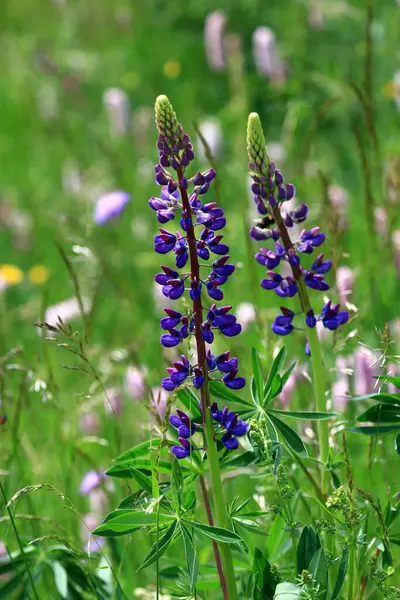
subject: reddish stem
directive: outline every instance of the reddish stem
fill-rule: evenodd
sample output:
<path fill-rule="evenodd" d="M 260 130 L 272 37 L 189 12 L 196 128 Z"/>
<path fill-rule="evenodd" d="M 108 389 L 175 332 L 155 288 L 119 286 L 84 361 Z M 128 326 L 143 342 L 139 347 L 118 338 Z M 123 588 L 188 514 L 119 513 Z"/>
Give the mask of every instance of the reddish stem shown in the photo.
<path fill-rule="evenodd" d="M 218 546 L 214 539 L 212 542 L 215 558 L 222 589 L 224 600 L 229 600 L 227 588 L 222 566 L 222 564 Z M 208 494 L 203 476 L 199 477 L 204 502 L 207 515 L 208 522 L 210 526 L 214 525 Z"/>
<path fill-rule="evenodd" d="M 203 310 L 201 297 L 197 300 L 193 301 L 193 310 L 195 322 L 195 335 L 197 351 L 197 357 L 199 368 L 202 370 L 205 381 L 205 383 L 201 389 L 201 399 L 202 403 L 203 419 L 205 418 L 206 410 L 209 404 L 209 400 L 204 391 L 205 386 L 207 382 L 206 359 L 206 349 L 205 342 L 202 336 L 202 332 Z M 187 230 L 187 239 L 189 250 L 191 273 L 191 281 L 197 282 L 200 286 L 200 268 L 197 254 L 196 239 L 192 221 Z M 180 193 L 182 199 L 183 207 L 186 212 L 187 216 L 191 219 L 192 212 L 186 188 L 182 185 L 183 173 L 182 167 L 179 167 L 177 171 Z"/>
<path fill-rule="evenodd" d="M 202 336 L 203 308 L 200 295 L 199 299 L 193 301 L 193 309 L 195 324 L 195 334 L 198 366 L 202 371 L 205 380 L 201 390 L 201 400 L 203 420 L 206 418 L 206 412 L 210 404 L 209 397 L 205 390 L 208 383 L 208 377 L 206 361 L 206 349 L 205 342 Z M 180 193 L 184 210 L 191 222 L 187 230 L 187 239 L 189 251 L 191 274 L 191 281 L 197 282 L 200 286 L 200 269 L 197 252 L 195 232 L 192 220 L 191 221 L 192 212 L 186 188 L 182 184 L 183 174 L 183 170 L 180 166 L 177 171 Z M 221 558 L 218 546 L 214 540 L 212 541 L 217 568 L 223 594 L 224 600 L 229 600 L 227 585 L 223 570 Z M 214 522 L 204 479 L 201 475 L 200 482 L 209 524 L 212 526 Z"/>

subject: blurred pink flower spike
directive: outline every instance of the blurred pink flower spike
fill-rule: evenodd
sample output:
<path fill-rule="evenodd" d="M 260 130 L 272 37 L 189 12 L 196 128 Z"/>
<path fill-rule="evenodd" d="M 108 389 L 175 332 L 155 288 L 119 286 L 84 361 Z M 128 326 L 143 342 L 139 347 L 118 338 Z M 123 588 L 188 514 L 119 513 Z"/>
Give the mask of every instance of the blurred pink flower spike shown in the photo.
<path fill-rule="evenodd" d="M 385 208 L 381 207 L 377 207 L 374 212 L 375 228 L 377 234 L 382 237 L 387 237 L 388 233 L 388 217 Z"/>
<path fill-rule="evenodd" d="M 86 435 L 95 435 L 99 433 L 100 427 L 100 419 L 98 414 L 93 411 L 85 412 L 80 414 L 79 421 L 79 428 L 80 432 Z"/>
<path fill-rule="evenodd" d="M 127 94 L 120 88 L 113 87 L 105 90 L 103 97 L 103 102 L 107 113 L 110 137 L 114 138 L 123 137 L 128 131 L 130 116 L 130 109 L 129 100 Z"/>
<path fill-rule="evenodd" d="M 140 400 L 144 395 L 146 390 L 145 377 L 145 373 L 144 369 L 132 365 L 128 367 L 126 372 L 124 386 L 127 393 L 133 400 Z"/>
<path fill-rule="evenodd" d="M 151 408 L 157 413 L 161 420 L 163 420 L 165 415 L 166 408 L 169 395 L 163 388 L 159 387 L 153 387 L 151 391 L 152 392 L 151 399 Z"/>
<path fill-rule="evenodd" d="M 284 63 L 280 58 L 276 42 L 276 37 L 272 30 L 266 27 L 258 27 L 253 34 L 253 55 L 257 71 L 260 75 L 268 77 L 272 81 L 276 83 L 283 83 L 286 78 L 286 68 Z"/>
<path fill-rule="evenodd" d="M 119 389 L 115 388 L 110 388 L 106 390 L 106 394 L 104 397 L 104 405 L 106 413 L 111 417 L 117 417 L 121 414 L 123 407 L 123 402 L 121 394 Z"/>
<path fill-rule="evenodd" d="M 363 346 L 360 346 L 356 351 L 354 355 L 354 391 L 356 396 L 361 396 L 372 393 L 375 391 L 377 384 L 377 379 L 373 378 L 379 375 L 378 358 L 370 349 Z"/>
<path fill-rule="evenodd" d="M 396 269 L 397 276 L 400 280 L 400 230 L 398 230 L 393 233 L 392 238 L 394 254 L 395 267 Z"/>
<path fill-rule="evenodd" d="M 116 190 L 100 197 L 96 202 L 94 213 L 94 222 L 98 225 L 103 225 L 112 220 L 116 219 L 121 216 L 125 209 L 131 198 L 129 193 L 120 190 Z"/>
<path fill-rule="evenodd" d="M 217 9 L 208 15 L 205 22 L 204 35 L 204 40 L 207 59 L 210 69 L 214 71 L 222 71 L 225 67 L 224 45 L 223 40 L 227 19 L 224 13 Z"/>
<path fill-rule="evenodd" d="M 350 301 L 353 289 L 355 278 L 354 272 L 350 267 L 346 266 L 341 266 L 337 269 L 336 276 L 336 285 L 339 296 L 340 302 L 343 305 Z"/>

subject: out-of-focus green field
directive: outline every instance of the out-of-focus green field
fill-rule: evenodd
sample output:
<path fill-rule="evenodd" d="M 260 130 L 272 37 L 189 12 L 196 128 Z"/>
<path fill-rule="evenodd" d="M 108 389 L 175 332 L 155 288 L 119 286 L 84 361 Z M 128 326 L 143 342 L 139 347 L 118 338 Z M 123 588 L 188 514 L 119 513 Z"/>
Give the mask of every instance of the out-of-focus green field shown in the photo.
<path fill-rule="evenodd" d="M 280 168 L 297 189 L 297 199 L 310 205 L 310 222 L 327 232 L 326 254 L 334 256 L 335 266 L 349 265 L 357 275 L 351 301 L 358 310 L 349 326 L 325 343 L 328 377 L 334 382 L 336 353 L 351 354 L 360 341 L 374 348 L 381 344 L 376 331 L 400 316 L 392 234 L 399 227 L 398 205 L 389 201 L 388 178 L 400 185 L 399 160 L 400 150 L 399 119 L 393 75 L 399 67 L 400 8 L 394 0 L 376 1 L 368 30 L 367 0 L 320 0 L 323 22 L 316 28 L 310 24 L 311 1 L 279 0 L 137 2 L 97 0 L 2 0 L 0 10 L 0 266 L 11 265 L 24 271 L 23 281 L 0 290 L 0 412 L 7 420 L 0 428 L 0 467 L 8 499 L 23 487 L 45 481 L 61 491 L 83 515 L 89 512 L 88 499 L 79 495 L 80 479 L 89 468 L 106 468 L 118 453 L 146 439 L 156 422 L 149 411 L 149 392 L 135 402 L 123 386 L 128 365 L 145 366 L 148 388 L 158 386 L 169 360 L 163 355 L 158 340 L 160 311 L 153 299 L 153 279 L 161 260 L 152 250 L 156 223 L 147 199 L 159 191 L 153 181 L 156 133 L 152 111 L 157 94 L 168 94 L 185 129 L 196 138 L 193 124 L 213 115 L 222 128 L 222 150 L 216 159 L 220 188 L 220 200 L 229 221 L 225 233 L 237 271 L 226 286 L 226 300 L 234 306 L 251 301 L 260 312 L 261 327 L 254 324 L 238 339 L 232 340 L 232 352 L 240 357 L 243 372 L 248 371 L 252 344 L 269 364 L 274 346 L 282 343 L 271 335 L 269 321 L 279 305 L 276 298 L 257 287 L 264 270 L 252 260 L 255 250 L 247 236 L 249 206 L 245 137 L 247 112 L 259 111 L 269 142 L 280 142 L 285 153 Z M 60 247 L 77 277 L 79 292 L 93 301 L 86 324 L 85 351 L 98 377 L 73 354 L 53 340 L 45 340 L 33 323 L 43 320 L 46 308 L 74 296 L 76 291 Z M 20 498 L 15 512 L 41 516 L 44 520 L 17 523 L 26 540 L 54 533 L 81 549 L 79 519 L 54 492 L 43 489 Z M 221 7 L 228 19 L 226 33 L 240 36 L 241 52 L 231 55 L 223 72 L 212 72 L 207 63 L 202 34 L 207 14 Z M 276 86 L 256 72 L 252 52 L 252 33 L 260 25 L 270 27 L 276 34 L 280 52 L 289 67 L 285 83 Z M 103 95 L 110 86 L 123 89 L 130 99 L 129 131 L 119 139 L 111 136 Z M 103 193 L 117 189 L 129 191 L 132 200 L 121 219 L 101 227 L 93 223 L 94 201 Z M 152 580 L 151 568 L 135 577 L 135 570 L 150 546 L 146 539 L 138 537 L 141 547 L 121 544 L 123 578 L 127 590 Z M 348 195 L 347 230 L 338 232 L 327 196 L 330 185 L 342 186 Z M 395 481 L 399 457 L 389 450 L 374 485 L 385 497 L 385 484 Z M 117 389 L 123 408 L 117 419 L 105 410 L 101 384 L 106 390 Z M 100 427 L 90 435 L 79 429 L 81 414 L 91 410 L 99 414 Z M 302 332 L 287 341 L 290 358 L 306 362 Z M 309 383 L 303 382 L 293 397 L 292 406 L 311 409 Z M 229 484 L 229 496 L 250 494 L 255 483 L 245 477 Z M 386 231 L 376 234 L 373 209 L 383 206 L 387 213 Z M 354 463 L 357 486 L 367 485 L 367 464 Z M 0 522 L 0 539 L 16 548 L 9 522 Z M 39 264 L 48 275 L 45 283 L 34 283 L 28 272 Z M 79 316 L 71 326 L 84 340 L 85 326 Z M 115 499 L 128 494 L 127 485 L 117 481 Z M 367 440 L 351 438 L 351 447 L 366 450 Z M 347 417 L 354 417 L 355 407 L 349 406 Z M 224 350 L 224 341 L 217 340 L 217 349 Z M 383 442 L 392 448 L 392 437 Z"/>

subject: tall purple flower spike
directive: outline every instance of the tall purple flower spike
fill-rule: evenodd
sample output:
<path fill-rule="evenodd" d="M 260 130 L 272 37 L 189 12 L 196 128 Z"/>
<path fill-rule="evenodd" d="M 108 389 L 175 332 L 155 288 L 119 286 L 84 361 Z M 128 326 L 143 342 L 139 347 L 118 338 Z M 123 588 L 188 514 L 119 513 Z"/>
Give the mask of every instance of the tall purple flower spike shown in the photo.
<path fill-rule="evenodd" d="M 149 198 L 149 206 L 155 213 L 160 228 L 154 239 L 154 251 L 162 256 L 173 255 L 173 265 L 161 265 L 161 270 L 155 277 L 165 297 L 174 301 L 185 295 L 190 301 L 191 309 L 184 311 L 177 309 L 165 308 L 160 324 L 162 331 L 160 342 L 166 348 L 176 347 L 189 338 L 194 338 L 197 354 L 197 362 L 193 364 L 185 354 L 167 369 L 168 375 L 161 382 L 162 387 L 170 393 L 188 381 L 201 392 L 203 417 L 209 407 L 203 388 L 208 380 L 218 378 L 230 389 L 242 389 L 246 383 L 244 378 L 238 375 L 238 359 L 229 357 L 229 352 L 215 358 L 209 347 L 217 334 L 232 338 L 240 333 L 241 328 L 229 305 L 217 306 L 224 297 L 223 287 L 235 270 L 229 256 L 229 248 L 224 242 L 221 232 L 226 223 L 224 212 L 214 201 L 206 202 L 205 198 L 216 175 L 215 169 L 197 173 L 188 178 L 185 171 L 194 158 L 193 145 L 178 120 L 167 97 L 161 95 L 156 102 L 156 121 L 158 132 L 159 161 L 155 167 L 155 181 L 161 188 L 161 196 Z M 188 440 L 196 431 L 187 415 L 179 414 L 171 417 L 171 424 L 177 428 L 180 445 L 172 447 L 172 451 L 177 458 L 184 458 L 190 455 L 195 446 Z M 231 442 L 232 449 L 236 442 Z"/>
<path fill-rule="evenodd" d="M 253 182 L 251 187 L 254 197 L 254 201 L 261 218 L 250 231 L 250 236 L 258 242 L 267 241 L 273 246 L 269 248 L 260 248 L 255 257 L 258 263 L 266 268 L 266 277 L 261 280 L 261 288 L 272 291 L 282 298 L 291 298 L 299 294 L 299 285 L 304 285 L 313 290 L 324 292 L 330 287 L 324 277 L 331 268 L 332 262 L 320 253 L 306 267 L 307 255 L 315 255 L 325 240 L 325 234 L 317 227 L 302 230 L 297 239 L 292 240 L 289 233 L 295 224 L 305 223 L 309 210 L 307 205 L 303 203 L 293 210 L 284 211 L 284 203 L 295 196 L 295 188 L 291 183 L 285 184 L 283 175 L 268 156 L 259 115 L 252 113 L 249 118 L 247 143 L 249 160 L 249 170 Z M 303 306 L 304 320 L 307 327 L 314 328 L 319 319 L 327 329 L 334 330 L 347 321 L 349 317 L 348 312 L 339 310 L 339 305 L 332 306 L 328 300 L 319 315 L 315 315 L 313 309 Z M 289 335 L 296 327 L 292 324 L 296 313 L 284 307 L 280 307 L 282 314 L 277 316 L 271 326 L 274 333 L 281 336 Z M 281 275 L 275 270 L 285 262 L 289 265 L 292 275 Z"/>

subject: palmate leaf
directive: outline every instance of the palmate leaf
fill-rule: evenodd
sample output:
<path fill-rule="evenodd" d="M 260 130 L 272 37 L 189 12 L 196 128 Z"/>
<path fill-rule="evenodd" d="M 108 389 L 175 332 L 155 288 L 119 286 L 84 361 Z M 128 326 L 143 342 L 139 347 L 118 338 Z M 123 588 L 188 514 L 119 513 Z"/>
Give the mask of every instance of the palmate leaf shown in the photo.
<path fill-rule="evenodd" d="M 397 425 L 389 425 L 367 426 L 361 426 L 349 428 L 348 427 L 347 431 L 365 435 L 379 435 L 393 432 L 400 431 L 400 423 Z"/>
<path fill-rule="evenodd" d="M 297 453 L 302 455 L 307 456 L 308 452 L 303 442 L 298 434 L 290 427 L 285 423 L 269 412 L 268 413 L 268 417 L 279 432 L 293 451 Z"/>
<path fill-rule="evenodd" d="M 184 543 L 187 565 L 187 567 L 190 585 L 190 592 L 193 592 L 194 588 L 195 588 L 199 572 L 199 567 L 195 548 L 192 535 L 185 525 L 182 524 L 181 527 L 182 535 Z"/>
<path fill-rule="evenodd" d="M 257 406 L 262 406 L 263 402 L 264 393 L 263 392 L 263 378 L 262 367 L 260 359 L 258 354 L 255 348 L 253 346 L 252 351 L 252 363 L 254 387 L 254 393 L 253 400 Z"/>
<path fill-rule="evenodd" d="M 377 400 L 379 402 L 384 403 L 395 404 L 400 405 L 400 394 L 380 393 L 372 393 L 370 394 L 364 395 L 352 398 L 351 401 L 361 401 L 371 399 Z"/>
<path fill-rule="evenodd" d="M 389 383 L 391 383 L 396 386 L 400 391 L 400 377 L 396 376 L 392 376 L 386 375 L 388 376 L 376 376 L 375 379 L 377 379 L 382 382 Z"/>
<path fill-rule="evenodd" d="M 343 550 L 339 565 L 336 582 L 331 598 L 331 600 L 335 600 L 337 599 L 344 582 L 346 576 L 348 565 L 349 553 L 349 549 L 346 545 Z"/>
<path fill-rule="evenodd" d="M 52 567 L 54 575 L 55 584 L 57 589 L 59 593 L 62 598 L 68 598 L 68 576 L 66 571 L 64 567 L 61 563 L 57 561 L 52 561 Z"/>
<path fill-rule="evenodd" d="M 218 381 L 210 381 L 210 387 L 211 397 L 213 397 L 230 402 L 236 403 L 242 405 L 249 407 L 253 409 L 253 404 L 243 399 L 228 388 L 222 383 Z"/>
<path fill-rule="evenodd" d="M 327 420 L 331 418 L 336 417 L 338 413 L 334 412 L 327 412 L 305 411 L 291 411 L 275 409 L 269 409 L 267 413 L 271 413 L 287 417 L 293 418 L 299 420 L 307 420 L 312 421 Z"/>
<path fill-rule="evenodd" d="M 125 452 L 115 459 L 115 462 L 119 462 L 127 460 L 133 458 L 144 457 L 142 456 L 148 457 L 150 449 L 159 447 L 160 443 L 160 439 L 153 439 L 144 442 L 136 446 Z"/>
<path fill-rule="evenodd" d="M 391 423 L 400 422 L 400 405 L 386 404 L 378 404 L 371 407 L 357 417 L 357 421 L 362 421 L 360 422 L 369 421 L 375 423 Z"/>
<path fill-rule="evenodd" d="M 0 600 L 9 600 L 15 597 L 11 594 L 17 590 L 22 587 L 23 591 L 27 583 L 28 577 L 26 571 L 22 571 L 17 573 L 14 577 L 4 583 L 0 584 Z"/>
<path fill-rule="evenodd" d="M 194 529 L 216 541 L 233 544 L 239 543 L 243 542 L 242 538 L 238 535 L 230 530 L 218 527 L 208 525 L 200 523 L 193 521 L 181 520 L 188 527 L 193 527 Z"/>
<path fill-rule="evenodd" d="M 169 527 L 165 534 L 153 544 L 148 554 L 136 572 L 138 572 L 147 567 L 153 563 L 165 553 L 174 537 L 177 525 L 176 519 Z"/>
<path fill-rule="evenodd" d="M 320 586 L 320 591 L 319 598 L 322 600 L 326 600 L 328 591 L 328 569 L 325 554 L 323 548 L 319 548 L 316 552 L 311 561 L 309 568 L 309 570 L 313 577 Z"/>
<path fill-rule="evenodd" d="M 304 570 L 309 570 L 309 566 L 314 555 L 321 546 L 319 535 L 314 531 L 312 527 L 305 526 L 303 529 L 298 542 L 297 549 L 297 571 L 299 575 Z"/>
<path fill-rule="evenodd" d="M 260 549 L 256 547 L 254 553 L 252 568 L 255 584 L 253 592 L 253 600 L 273 600 L 276 584 L 275 578 L 271 571 L 271 565 L 265 557 Z"/>
<path fill-rule="evenodd" d="M 173 515 L 154 512 L 150 513 L 146 513 L 142 511 L 129 511 L 123 510 L 122 513 L 110 519 L 104 524 L 95 529 L 92 533 L 95 535 L 106 536 L 115 533 L 127 534 L 139 528 L 156 525 L 159 523 L 166 523 L 170 522 L 174 519 Z"/>
<path fill-rule="evenodd" d="M 131 469 L 144 470 L 152 472 L 152 462 L 150 459 L 140 458 L 135 458 L 119 462 L 111 467 L 106 472 L 106 474 L 113 477 L 128 479 L 133 477 Z M 163 474 L 170 474 L 172 469 L 171 463 L 166 461 L 161 460 L 157 465 L 158 471 Z"/>
<path fill-rule="evenodd" d="M 269 399 L 269 393 L 274 379 L 276 375 L 280 373 L 284 363 L 286 355 L 286 349 L 284 346 L 278 353 L 274 360 L 272 364 L 268 375 L 267 380 L 264 386 L 264 396 L 265 400 Z"/>

